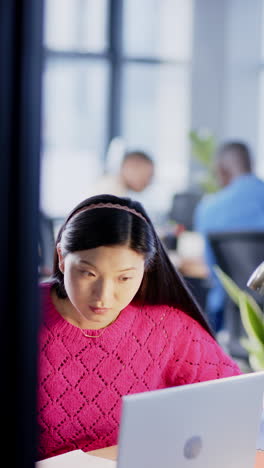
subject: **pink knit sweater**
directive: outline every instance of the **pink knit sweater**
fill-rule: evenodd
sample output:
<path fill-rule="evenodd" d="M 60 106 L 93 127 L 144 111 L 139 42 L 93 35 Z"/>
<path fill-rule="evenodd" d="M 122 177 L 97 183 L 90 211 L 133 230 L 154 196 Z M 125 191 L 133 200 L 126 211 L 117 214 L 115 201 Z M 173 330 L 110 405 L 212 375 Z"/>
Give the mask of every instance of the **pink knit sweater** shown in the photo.
<path fill-rule="evenodd" d="M 99 338 L 88 338 L 76 327 L 64 320 L 54 307 L 50 297 L 50 284 L 41 284 L 43 322 L 40 330 L 39 345 L 38 425 L 40 430 L 39 451 L 39 459 L 45 458 L 76 449 L 91 450 L 117 444 L 122 395 L 174 386 L 235 375 L 241 373 L 237 366 L 199 324 L 182 311 L 166 306 L 145 306 L 141 309 L 132 304 L 124 309 L 114 323 L 109 326 Z M 89 334 L 96 335 L 99 331 L 89 330 Z"/>

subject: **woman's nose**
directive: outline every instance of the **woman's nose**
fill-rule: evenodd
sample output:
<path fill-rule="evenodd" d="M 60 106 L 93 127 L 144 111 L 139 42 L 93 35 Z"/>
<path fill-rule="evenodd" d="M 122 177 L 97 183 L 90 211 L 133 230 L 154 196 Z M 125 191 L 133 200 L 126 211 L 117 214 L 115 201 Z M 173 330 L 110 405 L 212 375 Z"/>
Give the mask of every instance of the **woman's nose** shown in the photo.
<path fill-rule="evenodd" d="M 98 279 L 94 285 L 93 290 L 93 296 L 96 301 L 100 302 L 100 307 L 107 307 L 111 305 L 112 304 L 110 304 L 113 292 L 113 287 L 112 282 L 108 280 Z"/>

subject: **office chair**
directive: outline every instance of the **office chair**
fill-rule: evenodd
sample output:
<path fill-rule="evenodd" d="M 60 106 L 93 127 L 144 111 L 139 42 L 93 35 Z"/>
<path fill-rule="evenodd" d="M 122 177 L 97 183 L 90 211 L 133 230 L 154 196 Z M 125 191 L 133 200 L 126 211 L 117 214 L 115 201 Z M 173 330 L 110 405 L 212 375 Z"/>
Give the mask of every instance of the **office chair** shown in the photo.
<path fill-rule="evenodd" d="M 246 290 L 257 302 L 263 310 L 263 298 L 257 293 L 251 290 L 247 286 L 247 282 L 252 273 L 256 268 L 264 259 L 264 231 L 234 231 L 230 232 L 213 232 L 208 234 L 208 240 L 216 258 L 216 262 L 223 271 L 242 289 Z M 227 296 L 224 314 L 224 328 L 228 333 L 229 337 L 227 346 L 230 353 L 233 357 L 238 358 L 247 359 L 248 354 L 240 344 L 240 338 L 246 335 L 240 316 L 240 312 L 238 306 Z"/>
<path fill-rule="evenodd" d="M 177 193 L 173 196 L 171 208 L 168 214 L 169 218 L 179 224 L 182 224 L 186 230 L 193 230 L 193 219 L 194 211 L 198 202 L 199 202 L 201 198 L 201 194 L 199 193 L 188 191 L 186 191 L 181 193 Z"/>
<path fill-rule="evenodd" d="M 39 214 L 39 260 L 40 278 L 45 276 L 45 275 L 49 276 L 49 271 L 52 272 L 55 242 L 54 233 L 54 227 L 53 220 L 48 216 L 41 211 Z"/>

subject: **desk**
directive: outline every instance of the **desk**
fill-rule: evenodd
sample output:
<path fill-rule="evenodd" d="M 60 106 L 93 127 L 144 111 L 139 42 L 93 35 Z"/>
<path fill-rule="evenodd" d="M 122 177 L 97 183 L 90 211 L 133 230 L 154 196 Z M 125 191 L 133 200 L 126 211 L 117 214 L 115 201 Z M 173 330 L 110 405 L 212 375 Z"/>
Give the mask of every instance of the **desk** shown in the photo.
<path fill-rule="evenodd" d="M 112 460 L 116 460 L 117 458 L 117 446 L 112 446 L 103 449 L 99 449 L 94 451 L 86 452 L 90 455 L 91 455 Z M 256 458 L 256 462 L 254 468 L 264 468 L 264 451 L 257 451 Z"/>
<path fill-rule="evenodd" d="M 184 275 L 184 276 L 188 276 L 203 279 L 207 279 L 209 276 L 209 270 L 202 256 L 192 256 L 194 257 L 186 256 L 182 256 L 175 250 L 167 250 L 167 253 L 172 263 L 180 273 Z"/>
<path fill-rule="evenodd" d="M 116 460 L 117 458 L 117 452 L 118 446 L 116 445 L 114 446 L 112 446 L 101 449 L 99 449 L 92 451 L 86 452 L 90 455 L 93 455 L 99 457 L 108 459 L 112 460 Z"/>
<path fill-rule="evenodd" d="M 262 451 L 258 451 L 256 456 L 256 460 L 255 467 L 253 468 L 263 468 L 264 466 L 264 452 Z"/>

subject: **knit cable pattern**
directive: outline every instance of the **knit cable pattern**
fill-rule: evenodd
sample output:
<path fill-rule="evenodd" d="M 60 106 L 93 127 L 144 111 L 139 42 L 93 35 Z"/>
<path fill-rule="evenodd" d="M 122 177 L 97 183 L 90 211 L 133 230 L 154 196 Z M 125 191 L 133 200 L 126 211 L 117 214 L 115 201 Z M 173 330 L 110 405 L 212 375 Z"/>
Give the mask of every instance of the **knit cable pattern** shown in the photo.
<path fill-rule="evenodd" d="M 107 328 L 104 334 L 98 339 L 88 338 L 81 333 L 79 328 L 65 321 L 54 308 L 50 298 L 50 285 L 42 284 L 43 323 L 40 330 L 39 339 L 38 423 L 40 432 L 39 441 L 39 460 L 75 449 L 91 450 L 116 444 L 121 411 L 121 397 L 124 395 L 229 376 L 241 373 L 238 367 L 201 326 L 183 312 L 167 306 L 145 306 L 142 310 L 131 304 L 123 310 L 115 322 Z"/>

